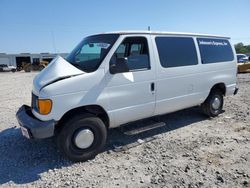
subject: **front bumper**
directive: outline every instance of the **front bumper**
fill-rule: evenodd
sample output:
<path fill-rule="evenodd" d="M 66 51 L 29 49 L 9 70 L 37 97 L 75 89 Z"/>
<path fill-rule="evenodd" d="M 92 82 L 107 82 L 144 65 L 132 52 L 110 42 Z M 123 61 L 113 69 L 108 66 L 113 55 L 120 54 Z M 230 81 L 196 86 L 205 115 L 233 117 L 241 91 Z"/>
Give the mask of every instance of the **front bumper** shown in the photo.
<path fill-rule="evenodd" d="M 31 107 L 27 106 L 28 105 L 24 105 L 20 107 L 16 114 L 16 117 L 21 127 L 22 131 L 22 133 L 24 129 L 26 133 L 25 136 L 29 138 L 40 139 L 51 137 L 54 135 L 55 123 L 55 121 L 54 120 L 46 121 L 41 121 L 34 116 L 31 111 Z"/>

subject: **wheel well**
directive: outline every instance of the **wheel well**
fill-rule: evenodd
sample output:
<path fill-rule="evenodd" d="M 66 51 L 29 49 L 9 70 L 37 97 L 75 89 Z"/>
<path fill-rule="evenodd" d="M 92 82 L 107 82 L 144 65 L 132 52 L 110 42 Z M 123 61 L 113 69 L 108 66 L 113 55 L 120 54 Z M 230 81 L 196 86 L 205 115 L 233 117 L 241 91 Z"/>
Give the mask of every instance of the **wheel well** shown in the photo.
<path fill-rule="evenodd" d="M 109 127 L 109 118 L 106 112 L 101 106 L 95 105 L 87 105 L 89 106 L 84 106 L 72 109 L 64 114 L 62 118 L 59 120 L 58 125 L 61 125 L 65 123 L 68 119 L 76 114 L 83 113 L 90 113 L 97 116 L 98 117 L 103 121 L 106 126 L 107 130 Z"/>
<path fill-rule="evenodd" d="M 223 93 L 224 97 L 226 93 L 226 88 L 224 83 L 219 83 L 215 84 L 211 89 L 210 92 L 215 90 L 219 90 Z"/>

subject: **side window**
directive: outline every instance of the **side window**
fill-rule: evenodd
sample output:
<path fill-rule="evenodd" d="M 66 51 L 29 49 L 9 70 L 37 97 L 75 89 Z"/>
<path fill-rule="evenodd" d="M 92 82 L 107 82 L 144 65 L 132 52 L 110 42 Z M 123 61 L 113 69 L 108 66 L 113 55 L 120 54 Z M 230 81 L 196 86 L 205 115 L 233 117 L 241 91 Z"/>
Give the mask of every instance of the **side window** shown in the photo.
<path fill-rule="evenodd" d="M 222 62 L 231 61 L 234 59 L 232 48 L 228 40 L 222 39 L 201 38 L 200 38 L 196 38 L 198 43 L 201 56 L 202 63 L 205 64 Z"/>
<path fill-rule="evenodd" d="M 165 68 L 172 67 L 186 66 L 193 65 L 197 65 L 198 63 L 197 53 L 196 50 L 193 38 L 189 37 L 156 37 L 155 39 L 157 47 L 161 65 Z"/>
<path fill-rule="evenodd" d="M 115 52 L 110 63 L 111 64 L 113 64 L 117 62 L 121 59 L 125 59 L 126 63 L 126 67 L 127 66 L 129 71 L 134 71 L 145 70 L 150 69 L 149 54 L 147 39 L 143 37 L 128 37 L 121 43 Z"/>

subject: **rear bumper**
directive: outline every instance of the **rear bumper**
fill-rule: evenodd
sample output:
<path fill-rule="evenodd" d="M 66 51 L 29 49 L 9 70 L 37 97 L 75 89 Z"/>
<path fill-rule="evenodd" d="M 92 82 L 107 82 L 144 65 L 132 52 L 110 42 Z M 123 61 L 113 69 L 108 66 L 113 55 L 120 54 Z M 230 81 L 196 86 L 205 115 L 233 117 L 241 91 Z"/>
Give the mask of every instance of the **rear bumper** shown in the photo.
<path fill-rule="evenodd" d="M 55 121 L 54 120 L 46 121 L 45 122 L 41 121 L 34 116 L 31 111 L 31 107 L 24 105 L 20 107 L 16 114 L 16 117 L 21 127 L 21 129 L 23 129 L 27 130 L 28 137 L 26 134 L 26 137 L 30 138 L 39 139 L 51 137 L 54 135 L 55 123 Z"/>

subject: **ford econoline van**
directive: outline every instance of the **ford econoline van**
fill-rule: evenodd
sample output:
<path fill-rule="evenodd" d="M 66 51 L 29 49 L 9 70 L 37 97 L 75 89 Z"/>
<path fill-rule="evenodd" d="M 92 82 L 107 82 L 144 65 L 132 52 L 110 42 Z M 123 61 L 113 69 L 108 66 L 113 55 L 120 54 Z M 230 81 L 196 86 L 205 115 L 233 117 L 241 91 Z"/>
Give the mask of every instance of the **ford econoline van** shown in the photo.
<path fill-rule="evenodd" d="M 214 117 L 222 112 L 224 96 L 236 94 L 238 89 L 236 85 L 237 67 L 237 60 L 234 48 L 227 37 L 197 34 L 140 31 L 138 32 L 112 32 L 85 37 L 65 59 L 59 56 L 54 59 L 50 64 L 35 77 L 33 83 L 31 107 L 24 105 L 18 111 L 16 116 L 24 136 L 28 138 L 39 139 L 47 138 L 56 135 L 59 149 L 72 161 L 84 161 L 92 158 L 100 152 L 105 145 L 108 130 L 133 121 L 164 114 L 199 105 L 207 116 Z"/>

